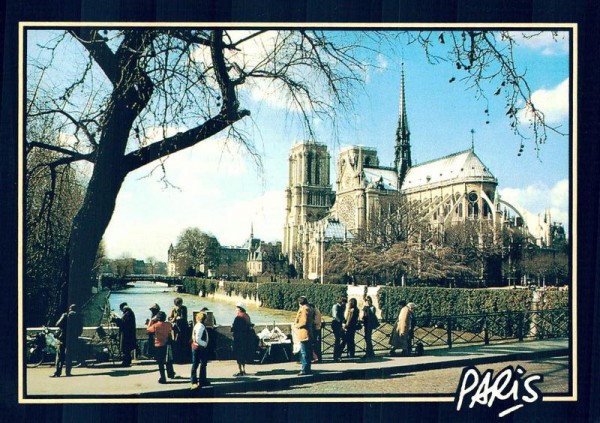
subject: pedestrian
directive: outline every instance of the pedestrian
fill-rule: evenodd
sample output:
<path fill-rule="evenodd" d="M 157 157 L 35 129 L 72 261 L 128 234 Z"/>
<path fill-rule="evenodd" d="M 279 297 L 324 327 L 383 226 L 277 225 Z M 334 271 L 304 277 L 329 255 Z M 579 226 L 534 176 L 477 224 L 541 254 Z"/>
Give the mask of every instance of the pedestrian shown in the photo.
<path fill-rule="evenodd" d="M 357 302 L 356 298 L 351 298 L 346 309 L 345 316 L 344 331 L 345 329 L 345 341 L 347 349 L 347 353 L 349 358 L 355 358 L 355 333 L 358 328 L 359 322 L 359 311 L 357 306 Z"/>
<path fill-rule="evenodd" d="M 322 319 L 322 315 L 319 309 L 316 305 L 309 303 L 309 307 L 312 309 L 314 317 L 313 324 L 313 363 L 322 361 L 321 342 L 321 333 Z"/>
<path fill-rule="evenodd" d="M 77 312 L 77 308 L 76 304 L 71 304 L 66 312 L 62 314 L 56 324 L 58 328 L 58 333 L 56 337 L 59 342 L 56 352 L 55 365 L 55 372 L 50 377 L 61 377 L 63 365 L 65 368 L 66 376 L 71 376 L 72 363 L 74 359 L 79 359 L 79 337 L 83 330 L 83 325 L 81 315 Z"/>
<path fill-rule="evenodd" d="M 154 303 L 149 308 L 151 315 L 150 319 L 146 319 L 146 326 L 147 326 L 158 321 L 157 315 L 160 310 L 160 306 L 156 303 Z M 148 339 L 147 346 L 146 357 L 150 358 L 154 358 L 154 333 L 148 333 Z"/>
<path fill-rule="evenodd" d="M 347 297 L 340 295 L 337 303 L 333 305 L 331 314 L 333 319 L 331 325 L 335 340 L 334 341 L 333 361 L 341 361 L 341 355 L 343 350 L 345 346 L 343 325 L 345 318 L 345 311 L 346 307 Z"/>
<path fill-rule="evenodd" d="M 233 354 L 238 365 L 239 371 L 234 376 L 246 376 L 246 371 L 245 367 L 248 362 L 251 362 L 255 352 L 255 348 L 252 347 L 254 344 L 252 325 L 250 317 L 247 313 L 245 306 L 241 303 L 236 304 L 236 316 L 234 319 L 231 330 L 233 334 Z"/>
<path fill-rule="evenodd" d="M 400 337 L 399 328 L 400 312 L 398 317 L 391 332 L 389 342 L 390 346 L 390 350 L 389 355 L 394 357 L 396 354 L 396 349 L 399 348 Z M 404 300 L 400 300 L 399 303 L 400 311 L 406 306 L 407 302 Z"/>
<path fill-rule="evenodd" d="M 376 308 L 373 304 L 372 299 L 369 295 L 365 299 L 365 304 L 362 310 L 362 320 L 364 331 L 364 335 L 366 348 L 366 352 L 363 359 L 373 358 L 375 356 L 373 347 L 372 338 L 372 334 L 373 330 L 379 326 L 379 321 L 376 314 Z"/>
<path fill-rule="evenodd" d="M 416 322 L 414 315 L 416 307 L 415 303 L 409 303 L 401 309 L 397 322 L 390 339 L 391 348 L 390 355 L 395 355 L 395 350 L 400 348 L 402 356 L 409 356 L 411 353 L 412 345 L 412 341 L 414 334 L 414 329 Z"/>
<path fill-rule="evenodd" d="M 120 348 L 122 356 L 122 360 L 121 367 L 130 367 L 132 359 L 132 352 L 137 349 L 136 328 L 135 314 L 125 301 L 119 307 L 122 313 L 122 317 L 113 316 L 111 320 L 119 328 L 120 336 Z"/>
<path fill-rule="evenodd" d="M 314 310 L 308 305 L 308 301 L 305 296 L 300 296 L 298 299 L 299 308 L 295 320 L 295 327 L 297 330 L 298 341 L 300 342 L 300 355 L 301 369 L 298 375 L 306 375 L 311 373 L 312 351 L 314 316 Z"/>
<path fill-rule="evenodd" d="M 175 363 L 184 363 L 186 360 L 188 348 L 189 348 L 190 334 L 189 326 L 187 318 L 187 307 L 183 305 L 183 299 L 179 297 L 174 299 L 174 306 L 170 314 L 169 321 L 173 327 L 173 354 Z"/>
<path fill-rule="evenodd" d="M 204 324 L 208 332 L 209 340 L 207 350 L 207 354 L 208 360 L 215 360 L 216 358 L 217 341 L 216 330 L 217 322 L 213 312 L 207 307 L 204 307 L 200 310 L 206 314 L 206 320 Z"/>
<path fill-rule="evenodd" d="M 165 376 L 165 366 L 166 368 L 167 376 L 172 379 L 176 377 L 173 366 L 173 363 L 168 351 L 168 346 L 171 339 L 172 326 L 170 322 L 167 321 L 166 313 L 160 310 L 157 315 L 157 321 L 150 324 L 147 328 L 148 333 L 154 333 L 154 347 L 155 345 L 154 356 L 158 365 L 160 377 L 158 383 L 163 384 L 167 383 Z"/>
<path fill-rule="evenodd" d="M 196 389 L 202 386 L 208 385 L 207 372 L 209 334 L 205 324 L 207 320 L 207 314 L 202 311 L 196 314 L 196 323 L 193 328 L 192 333 L 191 354 L 192 352 L 191 383 L 191 389 Z M 200 368 L 200 373 L 199 380 L 197 373 L 199 366 Z"/>

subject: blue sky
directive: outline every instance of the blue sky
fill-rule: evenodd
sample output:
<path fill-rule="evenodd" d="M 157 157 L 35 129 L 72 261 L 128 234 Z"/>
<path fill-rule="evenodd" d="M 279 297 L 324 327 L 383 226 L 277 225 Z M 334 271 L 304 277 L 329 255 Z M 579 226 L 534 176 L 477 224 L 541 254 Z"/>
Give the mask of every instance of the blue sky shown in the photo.
<path fill-rule="evenodd" d="M 348 119 L 339 123 L 337 138 L 327 131 L 327 122 L 316 122 L 320 141 L 329 145 L 333 170 L 338 151 L 345 145 L 358 144 L 377 148 L 381 165 L 389 165 L 393 160 L 394 135 L 397 123 L 400 85 L 400 64 L 404 60 L 407 111 L 410 126 L 413 162 L 420 163 L 470 148 L 473 128 L 475 152 L 498 179 L 500 196 L 526 213 L 532 226 L 536 215 L 549 208 L 554 220 L 568 224 L 569 137 L 551 133 L 537 155 L 532 143 L 527 143 L 522 155 L 518 156 L 520 140 L 510 129 L 502 96 L 494 97 L 495 86 L 488 89 L 489 103 L 477 98 L 475 91 L 468 90 L 451 63 L 428 64 L 419 46 L 400 44 L 373 56 L 379 67 L 367 74 L 364 90 L 355 96 L 355 109 Z M 115 258 L 124 254 L 143 259 L 151 256 L 165 261 L 169 246 L 185 228 L 194 226 L 215 235 L 222 245 L 241 245 L 253 227 L 255 236 L 267 241 L 281 240 L 284 220 L 284 192 L 287 181 L 287 158 L 290 147 L 305 138 L 296 120 L 275 94 L 267 95 L 258 88 L 254 90 L 247 88 L 240 95 L 243 107 L 251 110 L 252 116 L 242 121 L 241 126 L 262 157 L 263 168 L 259 169 L 244 149 L 224 139 L 222 134 L 169 157 L 166 162 L 167 176 L 175 188 L 166 188 L 159 181 L 161 174 L 151 172 L 151 164 L 128 175 L 119 196 L 113 217 L 104 238 L 109 257 Z M 556 41 L 545 35 L 532 40 L 521 39 L 515 58 L 519 67 L 527 70 L 527 79 L 534 94 L 534 102 L 546 115 L 550 123 L 568 132 L 568 89 L 569 67 L 568 41 L 561 37 Z M 335 189 L 335 176 L 332 172 L 331 181 Z M 451 77 L 458 77 L 454 83 L 448 82 Z M 489 118 L 483 111 L 488 108 Z"/>

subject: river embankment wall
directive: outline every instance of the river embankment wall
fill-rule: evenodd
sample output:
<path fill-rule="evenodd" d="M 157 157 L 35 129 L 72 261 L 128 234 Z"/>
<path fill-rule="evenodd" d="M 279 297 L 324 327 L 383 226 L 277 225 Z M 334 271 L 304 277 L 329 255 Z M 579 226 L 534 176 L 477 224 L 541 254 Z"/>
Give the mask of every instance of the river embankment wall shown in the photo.
<path fill-rule="evenodd" d="M 106 308 L 108 305 L 108 299 L 112 291 L 106 288 L 95 292 L 81 308 L 81 311 L 84 327 L 95 327 L 103 325 L 103 319 L 106 315 Z"/>

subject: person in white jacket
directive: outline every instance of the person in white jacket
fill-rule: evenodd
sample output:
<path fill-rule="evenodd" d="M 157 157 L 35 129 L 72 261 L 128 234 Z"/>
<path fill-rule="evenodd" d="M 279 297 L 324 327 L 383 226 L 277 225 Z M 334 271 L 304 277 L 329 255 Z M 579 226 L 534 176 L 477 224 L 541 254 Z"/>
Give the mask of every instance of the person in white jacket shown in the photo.
<path fill-rule="evenodd" d="M 207 378 L 208 344 L 208 332 L 204 324 L 206 320 L 207 316 L 203 311 L 196 314 L 196 323 L 192 332 L 192 356 L 191 379 L 191 389 L 198 389 L 199 387 L 209 385 Z M 197 373 L 198 367 L 200 367 L 200 374 L 199 379 Z"/>

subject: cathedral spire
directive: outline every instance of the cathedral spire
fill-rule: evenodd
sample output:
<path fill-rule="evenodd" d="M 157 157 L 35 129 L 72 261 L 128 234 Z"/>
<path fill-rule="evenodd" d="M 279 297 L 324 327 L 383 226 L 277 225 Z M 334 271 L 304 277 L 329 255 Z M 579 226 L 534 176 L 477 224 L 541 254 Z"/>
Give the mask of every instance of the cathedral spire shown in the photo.
<path fill-rule="evenodd" d="M 410 133 L 406 109 L 405 92 L 404 65 L 402 61 L 401 78 L 401 86 L 399 106 L 399 113 L 398 126 L 396 131 L 395 150 L 395 166 L 398 173 L 399 185 L 399 189 L 401 186 L 408 170 L 411 166 L 410 137 Z"/>

